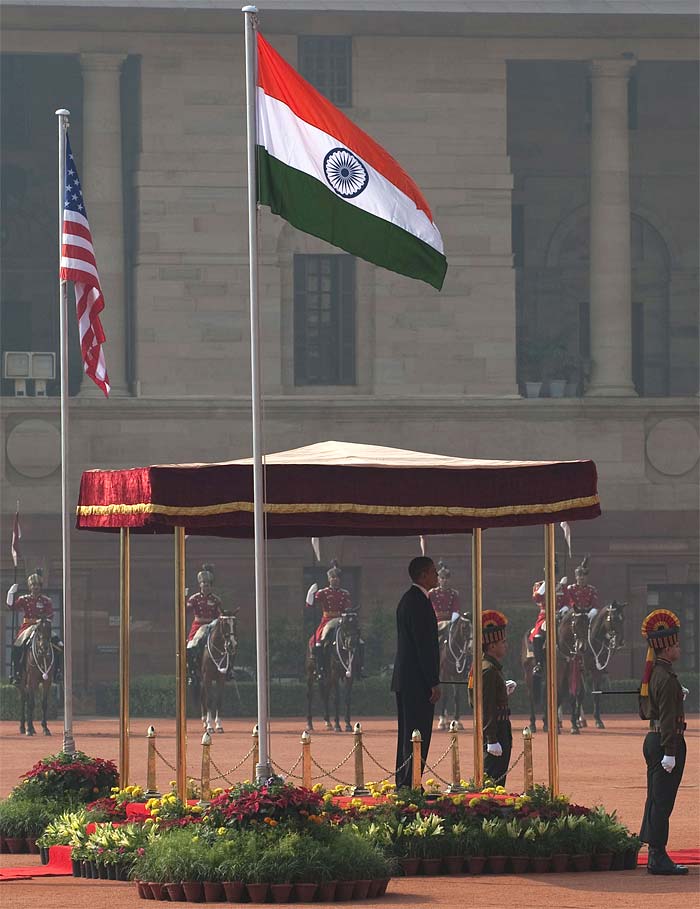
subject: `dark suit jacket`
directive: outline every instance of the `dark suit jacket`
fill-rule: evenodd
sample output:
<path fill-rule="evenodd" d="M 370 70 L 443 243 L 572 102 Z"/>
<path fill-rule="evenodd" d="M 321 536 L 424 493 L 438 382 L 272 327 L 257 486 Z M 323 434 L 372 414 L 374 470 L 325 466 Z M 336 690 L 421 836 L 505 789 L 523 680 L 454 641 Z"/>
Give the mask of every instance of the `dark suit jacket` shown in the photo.
<path fill-rule="evenodd" d="M 439 682 L 439 649 L 436 617 L 430 601 L 417 586 L 413 585 L 402 597 L 397 608 L 397 649 L 391 686 L 393 692 L 421 692 L 427 695 Z"/>

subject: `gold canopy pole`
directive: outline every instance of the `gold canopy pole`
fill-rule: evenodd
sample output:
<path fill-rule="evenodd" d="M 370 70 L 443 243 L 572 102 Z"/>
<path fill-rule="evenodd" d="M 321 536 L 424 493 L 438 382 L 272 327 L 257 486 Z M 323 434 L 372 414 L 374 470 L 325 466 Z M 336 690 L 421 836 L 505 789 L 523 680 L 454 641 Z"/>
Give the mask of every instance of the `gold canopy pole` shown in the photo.
<path fill-rule="evenodd" d="M 187 799 L 186 734 L 186 704 L 187 689 L 186 648 L 185 593 L 185 527 L 176 526 L 174 530 L 175 560 L 175 630 L 176 652 L 176 777 L 177 795 L 183 802 Z"/>
<path fill-rule="evenodd" d="M 482 532 L 481 528 L 474 528 L 472 534 L 472 610 L 473 644 L 473 711 L 474 781 L 477 787 L 482 788 L 484 781 L 483 729 L 482 672 L 482 637 L 481 633 L 482 623 Z"/>
<path fill-rule="evenodd" d="M 130 688 L 130 528 L 120 528 L 120 626 L 119 665 L 120 703 L 119 760 L 119 781 L 122 788 L 129 785 L 130 768 L 129 763 L 130 707 L 129 694 Z"/>
<path fill-rule="evenodd" d="M 553 796 L 559 794 L 558 720 L 557 709 L 557 685 L 556 640 L 557 633 L 556 618 L 555 540 L 555 527 L 550 523 L 544 527 L 545 556 L 545 602 L 546 622 L 547 708 L 548 730 L 548 756 L 549 786 Z"/>

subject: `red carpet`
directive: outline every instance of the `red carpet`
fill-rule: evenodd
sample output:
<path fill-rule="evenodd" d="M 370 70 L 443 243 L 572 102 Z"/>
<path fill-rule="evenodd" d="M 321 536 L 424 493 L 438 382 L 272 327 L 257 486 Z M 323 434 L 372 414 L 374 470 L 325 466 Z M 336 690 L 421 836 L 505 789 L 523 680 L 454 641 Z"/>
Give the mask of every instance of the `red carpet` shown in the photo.
<path fill-rule="evenodd" d="M 678 864 L 691 865 L 696 865 L 700 864 L 700 848 L 694 848 L 690 849 L 681 849 L 673 851 L 668 851 L 671 860 Z M 638 855 L 638 865 L 646 865 L 648 861 L 648 854 L 646 853 Z"/>
<path fill-rule="evenodd" d="M 0 868 L 0 881 L 12 880 L 44 876 L 67 876 L 72 874 L 72 868 L 70 856 L 71 846 L 52 846 L 49 850 L 49 862 L 45 865 L 37 865 L 25 867 L 10 867 Z"/>

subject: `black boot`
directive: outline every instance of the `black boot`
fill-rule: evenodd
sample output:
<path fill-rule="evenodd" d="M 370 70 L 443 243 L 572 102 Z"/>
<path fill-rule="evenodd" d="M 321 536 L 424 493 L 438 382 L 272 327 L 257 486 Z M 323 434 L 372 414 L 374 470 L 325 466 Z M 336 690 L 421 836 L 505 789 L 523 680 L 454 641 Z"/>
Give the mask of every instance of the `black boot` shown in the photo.
<path fill-rule="evenodd" d="M 543 635 L 539 634 L 534 637 L 532 642 L 535 659 L 535 664 L 533 668 L 533 674 L 538 675 L 543 672 L 544 658 L 545 639 Z"/>
<path fill-rule="evenodd" d="M 677 864 L 672 861 L 664 848 L 654 847 L 650 846 L 649 851 L 647 869 L 648 873 L 656 875 L 676 876 L 688 874 L 688 866 Z"/>
<path fill-rule="evenodd" d="M 52 643 L 54 658 L 54 674 L 53 681 L 56 685 L 62 683 L 63 679 L 63 643 L 58 640 L 57 635 L 52 638 Z"/>
<path fill-rule="evenodd" d="M 23 646 L 13 646 L 12 649 L 11 663 L 12 667 L 12 684 L 18 686 L 21 682 L 21 678 L 23 658 Z"/>

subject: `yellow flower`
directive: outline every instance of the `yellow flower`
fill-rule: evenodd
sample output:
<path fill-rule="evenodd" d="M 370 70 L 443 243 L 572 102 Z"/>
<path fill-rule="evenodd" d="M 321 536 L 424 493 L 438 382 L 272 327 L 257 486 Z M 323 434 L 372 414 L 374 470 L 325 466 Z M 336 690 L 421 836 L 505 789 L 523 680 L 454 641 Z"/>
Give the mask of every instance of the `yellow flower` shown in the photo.
<path fill-rule="evenodd" d="M 221 836 L 225 835 L 226 831 L 226 827 L 220 827 L 218 828 L 217 829 L 217 833 L 220 837 Z"/>

